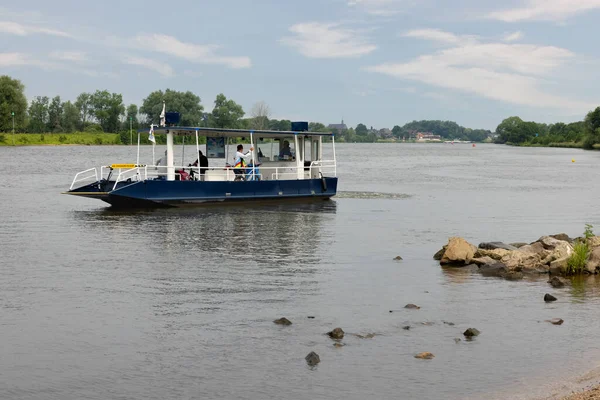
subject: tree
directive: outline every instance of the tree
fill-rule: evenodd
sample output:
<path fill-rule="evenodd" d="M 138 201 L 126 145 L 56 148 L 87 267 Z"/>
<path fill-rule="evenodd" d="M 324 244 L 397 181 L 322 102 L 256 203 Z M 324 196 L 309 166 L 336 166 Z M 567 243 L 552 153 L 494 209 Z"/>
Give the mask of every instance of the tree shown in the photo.
<path fill-rule="evenodd" d="M 139 110 L 139 113 L 145 115 L 145 125 L 158 124 L 164 101 L 166 105 L 166 111 L 172 111 L 179 112 L 181 117 L 180 122 L 180 126 L 198 126 L 201 124 L 203 115 L 203 108 L 200 97 L 189 91 L 185 92 L 175 91 L 167 88 L 166 91 L 159 90 L 151 93 L 143 100 L 143 103 Z"/>
<path fill-rule="evenodd" d="M 396 125 L 395 125 L 392 130 L 392 133 L 394 137 L 399 138 L 401 136 L 402 132 L 402 128 L 400 126 Z"/>
<path fill-rule="evenodd" d="M 80 125 L 80 112 L 76 106 L 70 101 L 66 101 L 62 106 L 63 111 L 61 124 L 60 124 L 65 132 L 74 132 Z"/>
<path fill-rule="evenodd" d="M 594 148 L 594 145 L 600 143 L 600 107 L 598 107 L 594 110 L 589 112 L 586 116 L 584 123 L 584 130 L 586 136 L 584 142 L 584 148 L 589 149 Z"/>
<path fill-rule="evenodd" d="M 271 113 L 268 105 L 263 101 L 255 103 L 252 109 L 251 113 L 252 117 L 252 121 L 251 125 L 252 129 L 260 130 L 264 130 L 268 129 L 269 125 L 269 118 Z"/>
<path fill-rule="evenodd" d="M 126 114 L 126 119 L 124 122 L 124 127 L 125 129 L 129 129 L 131 125 L 131 128 L 137 130 L 139 127 L 138 112 L 138 108 L 136 104 L 131 104 L 127 107 Z"/>
<path fill-rule="evenodd" d="M 232 100 L 228 100 L 221 92 L 216 98 L 214 103 L 215 105 L 211 114 L 211 126 L 219 128 L 229 128 L 236 129 L 239 125 L 239 120 L 244 116 L 244 112 L 241 106 Z"/>
<path fill-rule="evenodd" d="M 93 108 L 91 99 L 92 95 L 88 93 L 81 93 L 77 98 L 75 104 L 74 104 L 77 108 L 80 114 L 81 127 L 80 128 L 82 132 L 85 128 L 86 123 L 88 120 L 88 118 L 91 114 Z"/>
<path fill-rule="evenodd" d="M 356 126 L 355 133 L 356 131 L 356 135 L 362 136 L 366 136 L 368 134 L 368 130 L 365 124 L 360 123 Z"/>
<path fill-rule="evenodd" d="M 269 120 L 269 130 L 286 131 L 291 131 L 291 121 L 289 120 L 279 120 L 271 119 L 273 120 Z"/>
<path fill-rule="evenodd" d="M 327 132 L 329 131 L 327 127 L 324 124 L 316 122 L 310 122 L 309 125 L 309 131 L 314 132 Z"/>
<path fill-rule="evenodd" d="M 27 111 L 27 100 L 24 94 L 24 85 L 18 80 L 10 78 L 9 76 L 4 75 L 0 77 L 0 132 L 7 132 L 12 131 L 13 125 L 13 117 L 12 113 L 14 112 L 14 123 L 17 130 L 25 128 Z"/>
<path fill-rule="evenodd" d="M 33 99 L 29 108 L 29 116 L 30 120 L 29 125 L 29 132 L 36 133 L 42 133 L 46 131 L 46 127 L 48 122 L 48 112 L 49 98 L 45 96 L 38 96 Z"/>
<path fill-rule="evenodd" d="M 122 95 L 114 93 L 110 94 L 107 90 L 102 91 L 98 90 L 91 96 L 91 101 L 93 108 L 93 114 L 98 121 L 105 133 L 106 132 L 117 132 L 119 129 L 119 120 L 125 111 L 122 99 Z"/>
<path fill-rule="evenodd" d="M 51 101 L 48 107 L 48 123 L 47 130 L 50 132 L 60 132 L 62 129 L 61 125 L 62 119 L 63 109 L 61 101 L 60 96 L 55 96 Z"/>

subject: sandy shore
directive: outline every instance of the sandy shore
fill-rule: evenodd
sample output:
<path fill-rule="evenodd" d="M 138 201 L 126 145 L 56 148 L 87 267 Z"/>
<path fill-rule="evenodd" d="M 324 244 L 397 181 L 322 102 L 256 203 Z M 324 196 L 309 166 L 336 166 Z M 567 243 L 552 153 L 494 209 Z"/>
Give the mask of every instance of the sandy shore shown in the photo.
<path fill-rule="evenodd" d="M 561 400 L 600 400 L 600 386 L 596 386 L 589 389 L 584 390 L 584 391 L 572 394 L 562 398 Z"/>

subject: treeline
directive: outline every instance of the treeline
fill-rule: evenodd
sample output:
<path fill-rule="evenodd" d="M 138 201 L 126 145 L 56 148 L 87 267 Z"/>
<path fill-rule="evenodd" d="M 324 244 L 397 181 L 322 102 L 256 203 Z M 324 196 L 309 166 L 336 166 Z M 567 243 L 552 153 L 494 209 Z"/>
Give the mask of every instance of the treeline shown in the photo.
<path fill-rule="evenodd" d="M 593 149 L 595 145 L 600 144 L 600 106 L 594 110 L 589 112 L 583 121 L 575 122 L 566 124 L 561 122 L 553 124 L 538 123 L 531 121 L 524 121 L 520 118 L 515 116 L 507 118 L 500 123 L 496 129 L 497 137 L 495 142 L 502 144 L 542 146 L 565 145 L 569 145 L 589 149 Z"/>
<path fill-rule="evenodd" d="M 248 117 L 241 106 L 221 93 L 215 98 L 213 110 L 209 113 L 205 112 L 200 97 L 190 91 L 182 92 L 166 89 L 152 92 L 144 99 L 140 108 L 136 104 L 124 105 L 121 94 L 98 90 L 93 93 L 81 93 L 74 102 L 61 100 L 60 95 L 50 98 L 46 96 L 35 96 L 29 104 L 24 94 L 24 85 L 19 81 L 6 76 L 0 76 L 0 132 L 11 132 L 14 126 L 15 132 L 32 133 L 71 133 L 75 132 L 106 133 L 119 133 L 122 143 L 130 143 L 130 129 L 135 130 L 158 123 L 164 100 L 168 111 L 176 111 L 181 113 L 181 126 L 200 126 L 239 129 L 248 129 L 291 130 L 291 120 L 270 119 L 270 108 L 263 102 L 259 102 L 254 105 Z M 325 125 L 318 123 L 311 123 L 311 129 L 326 131 Z M 157 136 L 158 141 L 163 136 Z"/>

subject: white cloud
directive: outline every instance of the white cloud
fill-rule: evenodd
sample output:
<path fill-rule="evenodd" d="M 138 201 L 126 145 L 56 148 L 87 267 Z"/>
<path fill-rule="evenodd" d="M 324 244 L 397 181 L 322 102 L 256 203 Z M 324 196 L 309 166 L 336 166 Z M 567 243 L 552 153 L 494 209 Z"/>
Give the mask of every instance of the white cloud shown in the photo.
<path fill-rule="evenodd" d="M 58 30 L 46 28 L 38 26 L 26 25 L 14 22 L 8 21 L 0 21 L 0 32 L 21 36 L 26 36 L 34 34 L 40 34 L 63 37 L 72 37 L 71 35 L 65 32 Z"/>
<path fill-rule="evenodd" d="M 12 53 L 0 53 L 0 67 L 31 67 L 40 68 L 46 70 L 58 70 L 87 75 L 92 77 L 96 77 L 102 75 L 93 70 L 79 68 L 57 62 L 37 58 L 29 54 L 21 53 Z"/>
<path fill-rule="evenodd" d="M 528 0 L 525 6 L 499 11 L 495 11 L 488 14 L 488 18 L 509 22 L 514 22 L 530 20 L 542 20 L 559 21 L 578 14 L 595 9 L 600 9 L 600 0 Z"/>
<path fill-rule="evenodd" d="M 170 77 L 174 76 L 174 72 L 171 66 L 163 62 L 141 57 L 126 56 L 123 62 L 126 64 L 138 66 L 157 72 L 162 75 L 166 77 Z"/>
<path fill-rule="evenodd" d="M 153 51 L 171 55 L 186 60 L 196 63 L 224 65 L 228 67 L 236 69 L 243 68 L 248 68 L 252 65 L 249 57 L 242 56 L 238 57 L 220 56 L 215 53 L 219 46 L 213 45 L 201 45 L 182 42 L 172 36 L 160 34 L 141 34 L 130 40 L 130 45 L 135 48 Z"/>
<path fill-rule="evenodd" d="M 415 29 L 402 34 L 403 37 L 410 37 L 434 41 L 451 44 L 457 44 L 467 42 L 473 42 L 477 40 L 477 36 L 468 36 L 464 35 L 460 36 L 452 33 L 436 29 Z"/>
<path fill-rule="evenodd" d="M 503 39 L 506 42 L 511 42 L 516 41 L 522 38 L 523 38 L 523 34 L 521 31 L 517 31 L 515 32 L 506 34 Z"/>
<path fill-rule="evenodd" d="M 449 47 L 435 53 L 421 56 L 408 62 L 400 63 L 386 63 L 366 68 L 367 70 L 403 79 L 422 82 L 434 86 L 457 90 L 509 103 L 537 107 L 561 108 L 580 112 L 590 108 L 591 104 L 563 96 L 557 96 L 543 90 L 543 86 L 552 76 L 553 72 L 576 56 L 568 50 L 552 46 L 541 46 L 521 44 L 495 43 L 483 43 L 475 41 L 455 41 L 450 33 L 443 33 Z M 432 37 L 436 41 L 439 37 Z"/>
<path fill-rule="evenodd" d="M 65 61 L 80 63 L 87 61 L 86 53 L 82 52 L 66 51 L 56 51 L 51 53 L 50 54 L 50 58 Z"/>
<path fill-rule="evenodd" d="M 302 55 L 312 58 L 344 58 L 359 57 L 370 53 L 378 47 L 370 43 L 356 31 L 340 27 L 339 24 L 331 23 L 324 23 L 310 22 L 293 25 L 290 30 L 296 36 L 285 37 L 280 40 L 283 43 L 298 50 Z"/>

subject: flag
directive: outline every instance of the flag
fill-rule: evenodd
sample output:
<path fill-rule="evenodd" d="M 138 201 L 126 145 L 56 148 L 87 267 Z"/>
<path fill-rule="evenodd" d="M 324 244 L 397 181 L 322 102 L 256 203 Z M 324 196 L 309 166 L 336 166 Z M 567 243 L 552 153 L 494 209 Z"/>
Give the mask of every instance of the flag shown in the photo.
<path fill-rule="evenodd" d="M 149 132 L 149 138 L 148 136 L 149 141 L 153 142 L 154 144 L 156 143 L 154 135 L 154 131 L 153 126 L 152 124 Z"/>
<path fill-rule="evenodd" d="M 165 103 L 163 100 L 163 107 L 162 111 L 160 115 L 160 126 L 163 127 L 165 126 Z"/>

